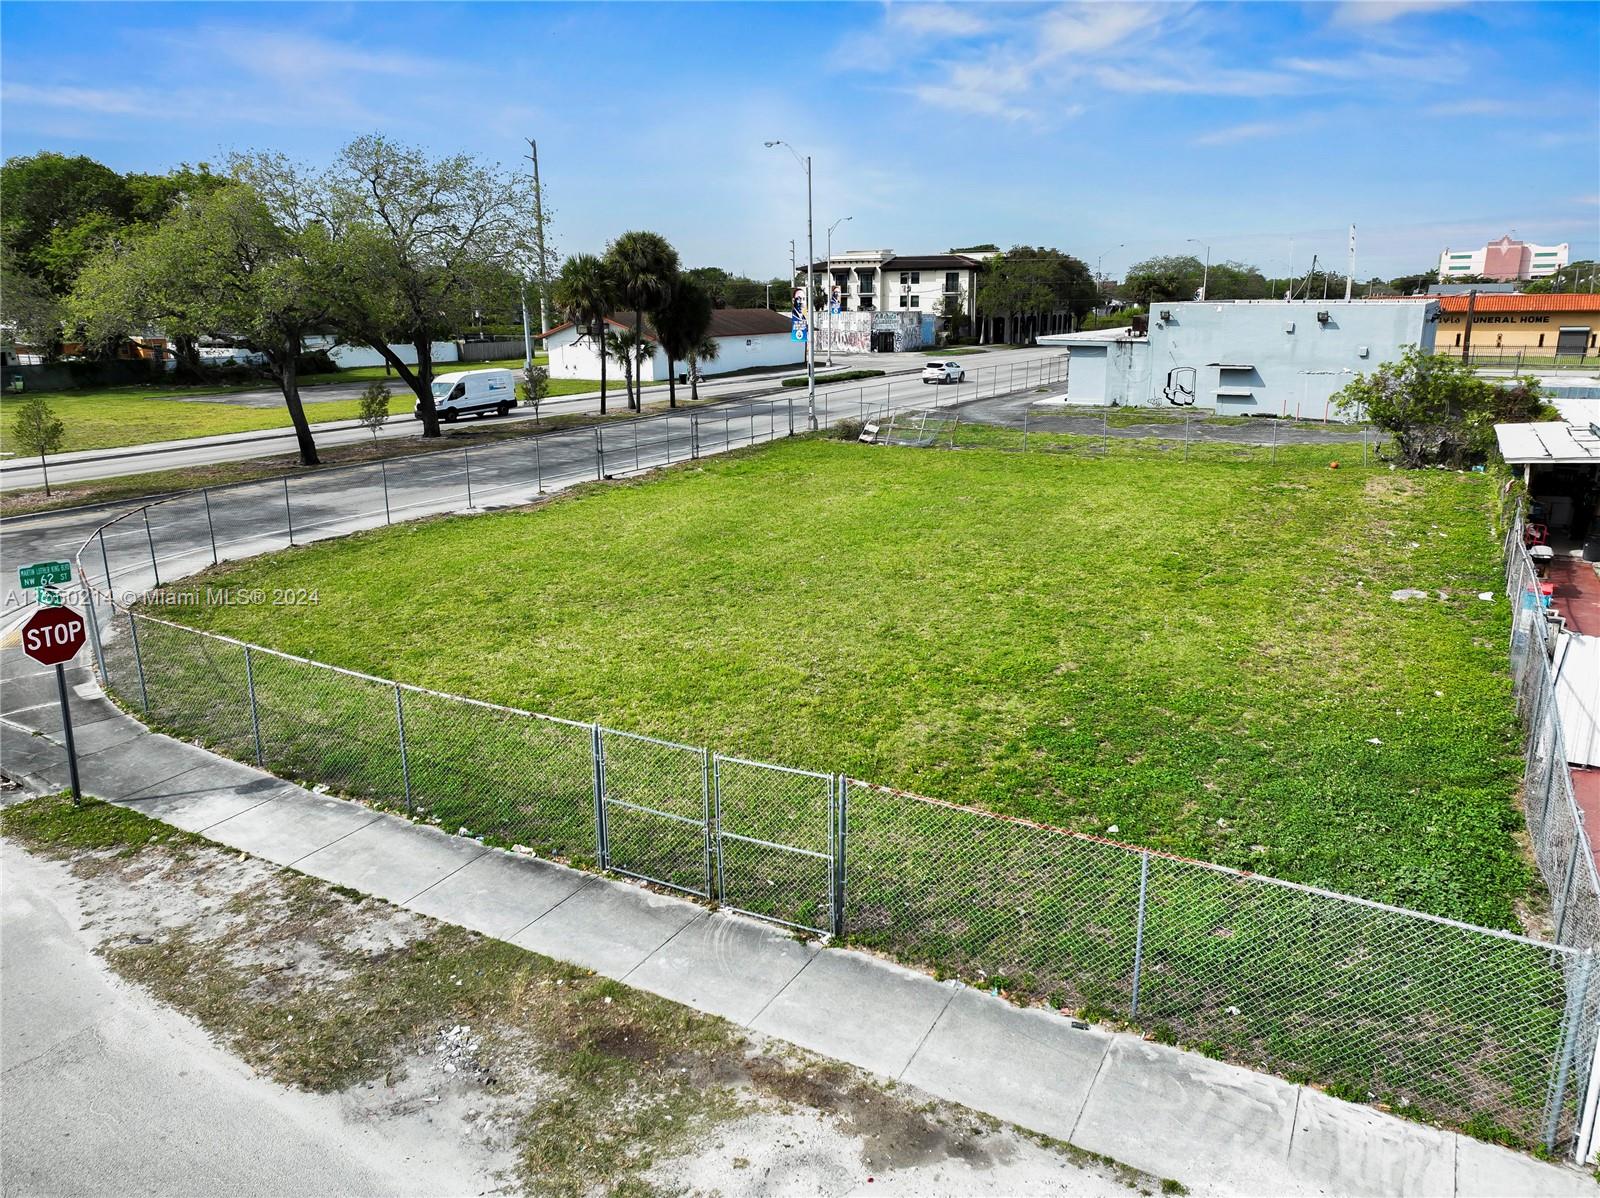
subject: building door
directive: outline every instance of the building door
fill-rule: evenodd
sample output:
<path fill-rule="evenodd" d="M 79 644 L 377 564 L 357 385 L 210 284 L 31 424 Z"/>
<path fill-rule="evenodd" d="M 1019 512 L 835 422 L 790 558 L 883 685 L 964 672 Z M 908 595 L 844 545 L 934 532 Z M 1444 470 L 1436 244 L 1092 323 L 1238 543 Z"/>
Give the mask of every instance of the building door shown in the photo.
<path fill-rule="evenodd" d="M 1556 350 L 1557 355 L 1582 355 L 1586 352 L 1589 336 L 1589 329 L 1585 327 L 1562 327 L 1559 332 Z"/>

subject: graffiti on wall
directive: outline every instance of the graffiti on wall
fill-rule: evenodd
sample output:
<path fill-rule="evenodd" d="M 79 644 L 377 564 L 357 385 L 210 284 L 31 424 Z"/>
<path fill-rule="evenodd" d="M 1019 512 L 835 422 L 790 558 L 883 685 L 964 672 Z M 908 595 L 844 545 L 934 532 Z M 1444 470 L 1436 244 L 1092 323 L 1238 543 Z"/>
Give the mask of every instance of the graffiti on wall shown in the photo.
<path fill-rule="evenodd" d="M 819 314 L 814 332 L 817 352 L 830 351 L 856 353 L 918 350 L 932 343 L 932 320 L 919 313 L 848 311 L 829 315 L 825 313 Z"/>

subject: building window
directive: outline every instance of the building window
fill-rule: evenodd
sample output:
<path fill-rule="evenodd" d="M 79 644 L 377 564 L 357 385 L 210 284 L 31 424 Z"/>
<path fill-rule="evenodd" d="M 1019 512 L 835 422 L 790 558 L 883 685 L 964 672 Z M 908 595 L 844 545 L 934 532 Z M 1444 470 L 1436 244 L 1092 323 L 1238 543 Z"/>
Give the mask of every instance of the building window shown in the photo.
<path fill-rule="evenodd" d="M 899 280 L 902 285 L 908 284 L 911 280 L 910 272 L 902 271 L 900 274 Z"/>
<path fill-rule="evenodd" d="M 920 307 L 920 296 L 914 294 L 910 296 L 910 307 L 915 308 Z"/>
<path fill-rule="evenodd" d="M 954 294 L 959 292 L 959 276 L 958 272 L 946 272 L 945 279 L 944 291 L 949 294 Z"/>
<path fill-rule="evenodd" d="M 899 306 L 903 308 L 908 307 L 910 297 L 904 294 L 899 297 Z"/>

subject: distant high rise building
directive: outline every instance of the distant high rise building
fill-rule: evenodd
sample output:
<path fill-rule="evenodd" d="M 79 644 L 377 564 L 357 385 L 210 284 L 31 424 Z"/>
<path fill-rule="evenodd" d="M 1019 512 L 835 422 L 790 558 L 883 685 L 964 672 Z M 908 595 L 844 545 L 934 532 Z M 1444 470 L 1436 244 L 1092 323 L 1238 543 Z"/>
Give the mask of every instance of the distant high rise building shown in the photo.
<path fill-rule="evenodd" d="M 1503 281 L 1535 279 L 1551 275 L 1569 263 L 1569 246 L 1565 243 L 1555 246 L 1542 246 L 1515 240 L 1509 236 L 1503 237 L 1475 251 L 1453 251 L 1447 248 L 1440 256 L 1438 276 L 1440 282 L 1448 282 L 1452 277 L 1476 276 Z"/>

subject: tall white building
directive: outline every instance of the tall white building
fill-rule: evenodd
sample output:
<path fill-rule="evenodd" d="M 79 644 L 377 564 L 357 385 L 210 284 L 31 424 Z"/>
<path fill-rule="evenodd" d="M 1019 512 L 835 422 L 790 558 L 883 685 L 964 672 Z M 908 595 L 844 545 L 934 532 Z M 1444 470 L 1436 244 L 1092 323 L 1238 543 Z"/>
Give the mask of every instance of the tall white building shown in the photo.
<path fill-rule="evenodd" d="M 1475 250 L 1444 250 L 1439 259 L 1438 276 L 1440 282 L 1449 282 L 1452 277 L 1477 276 L 1500 281 L 1527 280 L 1550 276 L 1569 263 L 1569 245 L 1544 246 L 1515 240 L 1508 236 Z"/>

